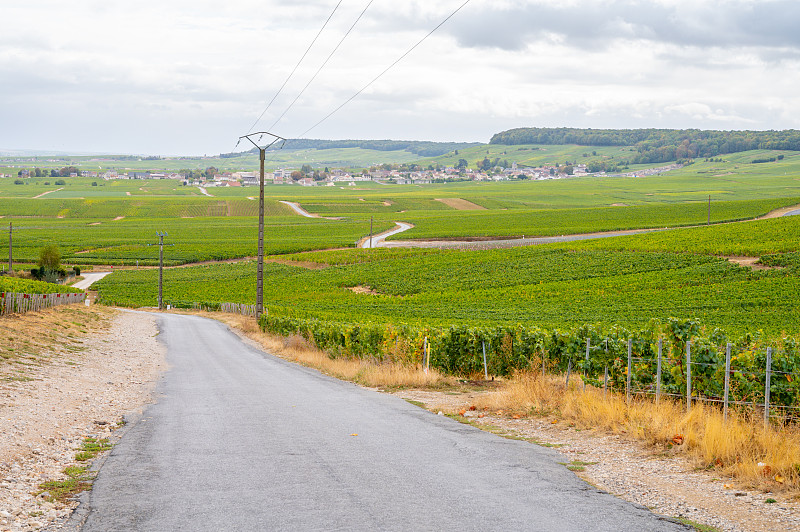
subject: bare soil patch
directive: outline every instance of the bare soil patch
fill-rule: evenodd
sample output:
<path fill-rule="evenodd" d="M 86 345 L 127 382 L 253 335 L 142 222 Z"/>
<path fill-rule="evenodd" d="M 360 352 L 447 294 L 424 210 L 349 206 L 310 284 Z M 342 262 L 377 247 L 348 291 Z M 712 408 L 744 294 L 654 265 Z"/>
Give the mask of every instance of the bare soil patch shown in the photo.
<path fill-rule="evenodd" d="M 360 286 L 348 287 L 347 289 L 357 294 L 380 295 L 382 294 L 367 286 L 363 286 L 359 285 Z"/>
<path fill-rule="evenodd" d="M 478 205 L 466 200 L 459 198 L 436 198 L 435 200 L 457 210 L 486 210 L 485 207 Z"/>
<path fill-rule="evenodd" d="M 630 205 L 623 203 L 622 203 L 614 203 L 610 205 L 613 207 L 626 207 Z"/>
<path fill-rule="evenodd" d="M 758 257 L 734 256 L 724 256 L 723 258 L 727 259 L 730 262 L 737 264 L 741 266 L 749 267 L 754 270 L 768 270 L 783 269 L 783 266 L 769 266 L 757 263 L 761 259 Z"/>

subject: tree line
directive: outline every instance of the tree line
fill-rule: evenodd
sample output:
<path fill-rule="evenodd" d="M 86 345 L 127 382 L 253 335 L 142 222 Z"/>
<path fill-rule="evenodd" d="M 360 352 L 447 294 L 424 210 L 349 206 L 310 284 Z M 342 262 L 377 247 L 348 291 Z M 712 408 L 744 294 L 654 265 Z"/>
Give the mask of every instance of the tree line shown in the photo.
<path fill-rule="evenodd" d="M 686 129 L 636 129 L 630 130 L 608 129 L 546 128 L 517 128 L 495 134 L 490 140 L 490 144 L 510 145 L 529 144 L 554 145 L 611 146 L 632 146 L 635 150 L 630 159 L 630 164 L 642 164 L 666 162 L 700 157 L 711 158 L 720 155 L 759 149 L 782 150 L 800 150 L 800 131 L 795 130 L 769 131 L 730 131 Z"/>
<path fill-rule="evenodd" d="M 369 149 L 379 151 L 407 151 L 423 157 L 433 157 L 446 154 L 457 150 L 479 145 L 481 143 L 463 143 L 420 141 L 372 140 L 330 140 L 308 139 L 288 139 L 282 149 L 300 150 L 305 149 L 331 149 L 354 148 Z M 220 154 L 220 158 L 227 158 L 240 157 L 241 153 Z M 245 153 L 258 153 L 258 149 L 254 148 Z"/>

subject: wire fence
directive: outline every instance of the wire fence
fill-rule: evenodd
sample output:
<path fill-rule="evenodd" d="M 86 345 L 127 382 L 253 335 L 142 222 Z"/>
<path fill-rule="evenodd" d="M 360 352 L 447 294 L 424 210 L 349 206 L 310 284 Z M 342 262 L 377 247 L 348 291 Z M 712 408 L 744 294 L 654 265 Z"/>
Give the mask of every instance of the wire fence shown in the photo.
<path fill-rule="evenodd" d="M 653 396 L 657 402 L 663 397 L 681 398 L 689 411 L 698 402 L 720 405 L 726 411 L 731 407 L 756 409 L 766 419 L 800 419 L 800 341 L 793 336 L 772 340 L 756 335 L 746 335 L 732 344 L 719 329 L 703 335 L 696 321 L 670 318 L 669 322 L 638 331 L 629 331 L 615 325 L 604 331 L 588 324 L 569 331 L 522 326 L 472 327 L 458 324 L 447 328 L 396 324 L 342 323 L 312 317 L 292 316 L 288 310 L 287 315 L 273 314 L 261 317 L 260 326 L 266 331 L 285 336 L 298 334 L 335 356 L 366 358 L 434 368 L 447 374 L 468 376 L 478 374 L 504 376 L 519 371 L 532 371 L 560 375 L 568 381 L 579 376 L 585 384 L 634 396 Z"/>
<path fill-rule="evenodd" d="M 33 312 L 62 305 L 81 303 L 85 301 L 86 297 L 86 293 L 69 293 L 35 294 L 4 292 L 0 294 L 0 315 L 19 313 Z"/>
<path fill-rule="evenodd" d="M 634 356 L 633 339 L 627 339 L 627 361 L 623 372 L 624 384 L 615 379 L 609 384 L 609 362 L 603 364 L 603 378 L 601 382 L 593 361 L 591 341 L 587 338 L 585 358 L 574 365 L 583 370 L 584 382 L 625 392 L 626 396 L 654 396 L 657 404 L 663 396 L 685 401 L 687 412 L 698 402 L 721 405 L 726 419 L 731 406 L 752 408 L 762 411 L 766 424 L 772 418 L 784 420 L 800 420 L 800 405 L 796 383 L 800 381 L 800 371 L 783 371 L 774 368 L 773 347 L 767 347 L 763 350 L 738 349 L 731 343 L 725 343 L 723 358 L 721 349 L 705 346 L 701 353 L 712 361 L 701 362 L 693 359 L 693 342 L 687 341 L 679 361 L 673 352 L 668 357 L 664 351 L 664 341 L 659 338 L 652 356 Z M 573 362 L 570 358 L 565 381 L 568 385 Z M 763 371 L 755 370 L 761 360 Z M 745 361 L 736 363 L 740 357 Z"/>
<path fill-rule="evenodd" d="M 213 312 L 221 312 L 237 314 L 253 317 L 256 317 L 256 306 L 238 303 L 220 302 L 191 302 L 183 301 L 165 300 L 164 304 L 170 308 L 199 310 Z"/>

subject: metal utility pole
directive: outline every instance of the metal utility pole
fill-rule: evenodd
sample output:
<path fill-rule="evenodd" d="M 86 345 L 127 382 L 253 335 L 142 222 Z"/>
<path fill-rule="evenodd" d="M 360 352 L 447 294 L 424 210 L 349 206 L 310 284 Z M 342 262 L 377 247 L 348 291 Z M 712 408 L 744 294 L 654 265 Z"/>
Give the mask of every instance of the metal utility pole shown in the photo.
<path fill-rule="evenodd" d="M 264 176 L 265 154 L 266 150 L 281 139 L 285 145 L 286 139 L 268 132 L 258 132 L 239 137 L 239 141 L 246 139 L 259 150 L 260 160 L 260 173 L 259 216 L 257 278 L 256 319 L 260 318 L 263 311 L 263 267 L 264 257 L 263 244 L 264 222 Z M 250 138 L 259 134 L 259 143 L 265 134 L 272 138 L 272 142 L 262 147 Z"/>
<path fill-rule="evenodd" d="M 711 219 L 711 195 L 709 195 L 708 198 L 708 218 L 707 225 L 710 225 Z"/>
<path fill-rule="evenodd" d="M 156 234 L 159 238 L 159 244 L 148 244 L 151 245 L 159 245 L 159 272 L 158 295 L 158 306 L 159 310 L 163 310 L 163 259 L 164 237 L 168 236 L 167 232 L 162 233 L 158 232 Z"/>
<path fill-rule="evenodd" d="M 373 229 L 373 216 L 371 216 L 370 221 L 369 245 L 369 249 L 372 249 L 373 245 L 372 241 Z"/>

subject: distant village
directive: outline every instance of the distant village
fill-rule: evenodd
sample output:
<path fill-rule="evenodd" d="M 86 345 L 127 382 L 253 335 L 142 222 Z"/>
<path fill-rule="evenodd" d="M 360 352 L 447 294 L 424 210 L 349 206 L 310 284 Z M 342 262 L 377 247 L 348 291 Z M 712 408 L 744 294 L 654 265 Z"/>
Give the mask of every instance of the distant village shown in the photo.
<path fill-rule="evenodd" d="M 306 166 L 301 169 L 279 169 L 265 173 L 265 184 L 275 185 L 326 186 L 354 185 L 358 182 L 370 181 L 384 184 L 417 185 L 458 181 L 474 181 L 551 180 L 590 175 L 609 175 L 633 177 L 656 175 L 681 167 L 677 164 L 619 174 L 589 173 L 585 164 L 557 166 L 543 166 L 535 168 L 520 167 L 513 162 L 509 168 L 495 167 L 489 170 L 449 167 L 410 170 L 406 168 L 389 165 L 374 167 L 357 172 L 338 169 L 313 170 Z M 106 180 L 129 179 L 169 179 L 180 181 L 186 186 L 219 187 L 259 186 L 259 172 L 222 172 L 212 167 L 203 171 L 160 172 L 156 171 L 110 171 L 102 172 L 73 169 L 68 175 L 58 174 L 64 177 L 86 177 Z M 33 170 L 21 169 L 16 176 L 0 174 L 0 178 L 13 177 L 21 178 L 34 177 Z"/>

